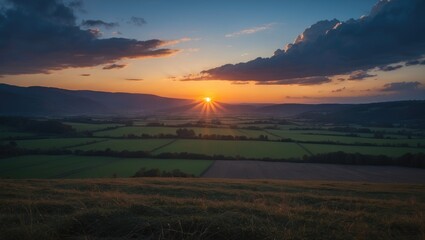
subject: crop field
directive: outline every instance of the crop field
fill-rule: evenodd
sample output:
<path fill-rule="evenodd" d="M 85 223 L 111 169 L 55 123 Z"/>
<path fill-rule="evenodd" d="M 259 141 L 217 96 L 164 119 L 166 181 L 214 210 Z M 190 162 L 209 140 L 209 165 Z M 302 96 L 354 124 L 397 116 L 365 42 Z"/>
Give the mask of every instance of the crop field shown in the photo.
<path fill-rule="evenodd" d="M 46 139 L 22 140 L 15 141 L 19 147 L 25 148 L 28 149 L 56 149 L 70 147 L 78 145 L 89 144 L 95 142 L 99 142 L 104 140 L 105 139 L 95 138 L 48 138 Z"/>
<path fill-rule="evenodd" d="M 141 136 L 143 134 L 155 135 L 164 134 L 164 135 L 169 134 L 176 135 L 176 131 L 180 128 L 174 127 L 123 127 L 115 129 L 97 132 L 93 135 L 101 137 L 119 137 L 131 135 Z M 220 135 L 245 136 L 252 138 L 257 138 L 261 135 L 267 135 L 271 140 L 276 138 L 272 135 L 266 133 L 266 132 L 259 130 L 236 129 L 226 128 L 209 128 L 189 127 L 185 127 L 186 129 L 190 129 L 195 131 L 196 135 L 200 134 L 205 135 L 213 135 L 211 134 Z"/>
<path fill-rule="evenodd" d="M 0 185 L 0 235 L 4 240 L 21 239 L 116 239 L 124 237 L 135 239 L 243 239 L 251 240 L 268 239 L 371 239 L 377 240 L 398 239 L 422 239 L 425 235 L 425 185 L 345 183 L 312 181 L 296 181 L 249 180 L 177 179 L 143 178 L 137 179 L 46 180 L 1 180 Z"/>
<path fill-rule="evenodd" d="M 9 131 L 0 131 L 0 139 L 13 138 L 30 137 L 35 135 L 36 134 L 25 132 Z"/>
<path fill-rule="evenodd" d="M 403 155 L 407 153 L 421 153 L 425 152 L 425 149 L 421 148 L 415 148 L 393 147 L 359 146 L 346 146 L 326 144 L 307 144 L 303 143 L 299 145 L 303 146 L 314 154 L 334 152 L 340 151 L 348 153 L 359 153 L 369 155 L 385 155 L 395 157 Z"/>
<path fill-rule="evenodd" d="M 154 152 L 154 153 L 171 152 L 185 152 L 210 155 L 239 156 L 245 157 L 260 158 L 293 158 L 302 156 L 308 154 L 308 153 L 295 143 L 274 142 L 254 141 L 232 141 L 210 140 L 177 140 L 177 141 Z"/>
<path fill-rule="evenodd" d="M 183 152 L 210 155 L 219 155 L 236 157 L 239 156 L 247 158 L 273 158 L 277 159 L 288 158 L 301 158 L 305 155 L 342 151 L 348 153 L 357 153 L 373 155 L 385 155 L 397 157 L 407 153 L 424 153 L 425 149 L 421 148 L 373 146 L 353 146 L 313 143 L 272 142 L 268 141 L 238 141 L 216 140 L 176 139 L 118 139 L 96 138 L 61 138 L 55 139 L 16 140 L 17 146 L 28 149 L 40 149 L 47 150 L 52 149 L 89 150 L 103 150 L 110 149 L 116 151 L 146 151 L 154 154 L 170 152 L 173 153 L 179 153 Z"/>
<path fill-rule="evenodd" d="M 132 151 L 152 151 L 163 146 L 169 144 L 175 140 L 169 139 L 111 139 L 109 140 L 100 142 L 92 144 L 81 146 L 76 147 L 71 149 L 88 150 L 102 150 L 109 149 L 117 151 L 121 151 L 125 150 Z"/>
<path fill-rule="evenodd" d="M 324 131 L 322 134 L 321 131 L 297 130 L 266 130 L 283 138 L 289 138 L 298 141 L 325 142 L 323 141 L 339 142 L 349 144 L 363 143 L 380 145 L 389 144 L 397 145 L 398 144 L 406 144 L 415 148 L 418 144 L 425 145 L 425 139 L 408 139 L 405 137 L 402 139 L 400 135 L 396 135 L 397 139 L 378 139 L 370 137 L 360 137 L 340 136 L 336 136 L 340 134 L 332 133 L 334 132 Z M 328 134 L 333 134 L 335 135 L 325 135 Z"/>
<path fill-rule="evenodd" d="M 161 170 L 171 171 L 175 169 L 179 169 L 184 172 L 198 176 L 213 162 L 206 160 L 177 160 L 171 159 L 167 160 L 157 159 L 143 159 L 135 158 L 127 159 L 123 158 L 101 157 L 71 156 L 73 155 L 48 156 L 38 155 L 23 156 L 0 159 L 0 177 L 5 178 L 105 178 L 109 178 L 113 176 L 120 177 L 132 177 L 140 168 L 152 169 L 157 168 Z"/>
<path fill-rule="evenodd" d="M 162 134 L 171 134 L 175 135 L 178 128 L 168 127 L 136 127 L 132 126 L 134 127 L 123 127 L 111 130 L 97 132 L 93 135 L 104 137 L 104 136 L 113 137 L 119 137 L 126 136 L 132 134 L 138 136 L 142 135 L 143 134 L 155 135 Z"/>
<path fill-rule="evenodd" d="M 98 123 L 94 124 L 84 123 L 65 122 L 64 123 L 71 126 L 78 132 L 91 131 L 96 131 L 112 127 L 117 127 L 124 126 L 121 124 L 104 124 Z"/>

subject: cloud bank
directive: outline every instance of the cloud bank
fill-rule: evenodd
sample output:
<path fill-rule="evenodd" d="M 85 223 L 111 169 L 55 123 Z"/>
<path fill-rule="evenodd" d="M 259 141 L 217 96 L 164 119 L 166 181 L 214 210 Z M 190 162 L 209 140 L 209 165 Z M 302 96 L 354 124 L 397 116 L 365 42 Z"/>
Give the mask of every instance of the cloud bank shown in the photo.
<path fill-rule="evenodd" d="M 407 91 L 418 90 L 419 88 L 422 84 L 416 81 L 417 82 L 397 82 L 386 84 L 384 86 L 382 90 L 382 91 L 391 92 L 403 92 Z"/>
<path fill-rule="evenodd" d="M 111 65 L 104 66 L 102 69 L 106 70 L 119 69 L 125 68 L 127 65 L 125 64 L 109 64 Z"/>
<path fill-rule="evenodd" d="M 349 80 L 362 80 L 373 77 L 377 76 L 378 75 L 370 74 L 366 71 L 360 70 L 352 72 L 349 76 L 348 79 Z"/>
<path fill-rule="evenodd" d="M 76 23 L 74 9 L 66 5 L 61 0 L 6 0 L 6 4 L 0 7 L 0 75 L 15 74 L 50 73 L 50 71 L 68 68 L 97 66 L 103 64 L 110 64 L 120 59 L 129 58 L 160 57 L 170 55 L 178 51 L 161 47 L 166 46 L 166 41 L 155 39 L 145 41 L 123 38 L 114 38 L 100 39 L 94 30 L 83 30 Z"/>
<path fill-rule="evenodd" d="M 86 20 L 82 21 L 81 25 L 85 27 L 103 27 L 108 29 L 116 27 L 120 26 L 119 25 L 118 23 L 112 22 L 111 23 L 105 22 L 101 20 Z"/>
<path fill-rule="evenodd" d="M 377 3 L 368 15 L 356 20 L 352 19 L 344 22 L 335 19 L 318 22 L 307 29 L 292 44 L 288 44 L 284 49 L 278 49 L 272 57 L 266 58 L 258 58 L 251 61 L 235 64 L 228 64 L 201 72 L 205 80 L 256 81 L 262 83 L 274 83 L 281 84 L 285 82 L 297 84 L 298 79 L 300 84 L 305 84 L 304 78 L 332 76 L 351 73 L 357 71 L 366 71 L 377 67 L 387 71 L 396 70 L 388 65 L 404 61 L 414 61 L 421 58 L 425 53 L 425 0 L 382 0 Z M 318 78 L 318 83 L 322 83 L 323 79 Z M 361 79 L 359 74 L 356 78 Z"/>

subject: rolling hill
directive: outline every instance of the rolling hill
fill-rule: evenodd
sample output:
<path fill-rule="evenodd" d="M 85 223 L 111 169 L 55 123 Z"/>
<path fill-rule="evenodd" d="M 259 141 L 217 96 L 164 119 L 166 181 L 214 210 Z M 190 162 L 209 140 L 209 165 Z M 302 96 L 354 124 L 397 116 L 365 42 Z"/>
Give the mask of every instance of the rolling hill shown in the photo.
<path fill-rule="evenodd" d="M 76 91 L 45 87 L 21 87 L 3 84 L 0 84 L 0 114 L 5 115 L 22 115 L 26 116 L 41 115 L 83 115 L 87 114 L 91 115 L 106 114 L 132 114 L 153 112 L 185 105 L 189 104 L 191 100 L 168 98 L 145 94 L 117 93 L 90 91 Z"/>
<path fill-rule="evenodd" d="M 202 107 L 196 107 L 197 103 L 192 100 L 184 99 L 169 98 L 148 94 L 117 93 L 82 90 L 69 90 L 46 87 L 21 87 L 4 84 L 0 84 L 0 115 L 40 116 L 64 116 L 87 115 L 123 115 L 156 113 L 179 114 L 201 111 Z M 305 119 L 317 121 L 340 122 L 357 122 L 361 123 L 368 122 L 384 123 L 407 122 L 420 122 L 425 120 L 425 101 L 399 101 L 397 102 L 389 102 L 362 104 L 272 104 L 266 105 L 262 104 L 238 104 L 218 103 L 220 112 L 224 114 L 257 114 L 273 116 L 292 117 L 296 116 Z"/>

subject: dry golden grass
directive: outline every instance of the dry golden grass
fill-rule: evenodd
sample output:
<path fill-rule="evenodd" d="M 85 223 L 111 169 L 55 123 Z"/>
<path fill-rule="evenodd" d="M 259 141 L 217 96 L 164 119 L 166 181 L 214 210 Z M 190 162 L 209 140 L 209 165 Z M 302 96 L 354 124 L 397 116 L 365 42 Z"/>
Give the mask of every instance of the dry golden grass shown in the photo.
<path fill-rule="evenodd" d="M 239 180 L 187 179 L 175 179 L 146 178 L 142 179 L 47 180 L 3 180 L 0 184 L 0 239 L 425 239 L 425 185 L 377 184 L 355 183 Z"/>

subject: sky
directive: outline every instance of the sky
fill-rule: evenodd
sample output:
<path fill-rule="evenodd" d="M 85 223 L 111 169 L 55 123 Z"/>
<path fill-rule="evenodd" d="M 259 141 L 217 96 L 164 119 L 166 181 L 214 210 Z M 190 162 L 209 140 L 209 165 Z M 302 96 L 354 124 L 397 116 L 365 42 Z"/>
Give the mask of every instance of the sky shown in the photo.
<path fill-rule="evenodd" d="M 58 0 L 0 0 L 0 83 L 22 86 L 44 86 L 71 89 L 83 89 L 116 92 L 147 93 L 167 97 L 191 99 L 210 97 L 217 101 L 235 103 L 351 103 L 425 99 L 425 15 L 425 2 L 421 0 L 328 0 L 316 1 L 310 0 L 218 1 L 201 1 L 129 0 L 123 1 L 101 0 L 64 1 Z"/>

